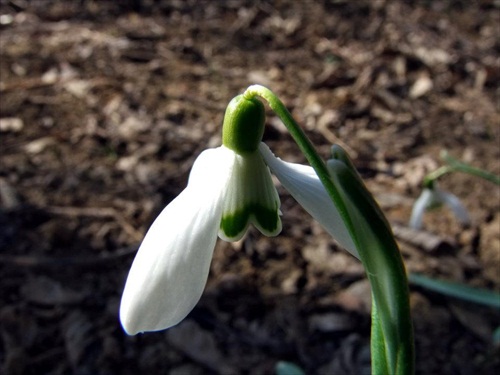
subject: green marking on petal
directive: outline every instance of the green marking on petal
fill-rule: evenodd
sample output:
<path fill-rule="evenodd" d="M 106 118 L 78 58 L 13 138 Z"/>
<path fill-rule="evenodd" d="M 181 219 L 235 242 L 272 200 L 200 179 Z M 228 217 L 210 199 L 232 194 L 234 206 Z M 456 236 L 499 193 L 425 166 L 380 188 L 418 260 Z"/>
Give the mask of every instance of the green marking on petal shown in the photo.
<path fill-rule="evenodd" d="M 273 209 L 268 209 L 265 207 L 256 204 L 253 208 L 253 212 L 255 220 L 253 223 L 262 231 L 270 235 L 274 233 L 279 229 L 281 229 L 281 219 L 280 221 L 278 206 Z"/>
<path fill-rule="evenodd" d="M 229 239 L 238 238 L 246 229 L 249 223 L 250 214 L 250 210 L 244 210 L 231 215 L 223 216 L 221 222 L 220 230 L 223 232 L 224 236 Z"/>
<path fill-rule="evenodd" d="M 223 210 L 219 233 L 219 237 L 227 241 L 236 241 L 242 237 L 251 223 L 265 235 L 270 236 L 276 236 L 281 230 L 281 220 L 279 216 L 280 201 L 269 170 L 260 153 L 256 151 L 242 155 L 235 153 L 231 176 L 225 193 Z"/>
<path fill-rule="evenodd" d="M 252 223 L 263 233 L 270 236 L 277 234 L 276 232 L 281 228 L 281 223 L 278 211 L 278 206 L 274 209 L 269 209 L 259 204 L 250 204 L 232 214 L 226 214 L 222 217 L 220 229 L 228 239 L 238 239 L 242 237 L 250 223 Z"/>

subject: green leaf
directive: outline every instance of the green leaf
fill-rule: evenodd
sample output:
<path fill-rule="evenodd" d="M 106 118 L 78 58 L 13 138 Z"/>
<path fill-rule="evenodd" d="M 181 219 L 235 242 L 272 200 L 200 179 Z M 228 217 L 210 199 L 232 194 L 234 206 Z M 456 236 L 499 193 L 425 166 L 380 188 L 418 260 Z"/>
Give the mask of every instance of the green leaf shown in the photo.
<path fill-rule="evenodd" d="M 371 325 L 375 325 L 372 340 L 372 363 L 381 368 L 380 372 L 387 372 L 391 374 L 413 374 L 413 332 L 409 304 L 409 293 L 406 274 L 401 256 L 388 222 L 372 196 L 364 185 L 351 163 L 347 163 L 341 159 L 329 160 L 327 164 L 331 172 L 332 179 L 346 207 L 349 220 L 356 225 L 351 232 L 371 285 L 375 308 Z"/>
<path fill-rule="evenodd" d="M 489 290 L 471 287 L 466 285 L 453 282 L 433 279 L 422 275 L 412 273 L 409 276 L 409 280 L 412 284 L 423 287 L 432 291 L 437 292 L 452 297 L 479 304 L 495 308 L 500 310 L 500 294 Z"/>

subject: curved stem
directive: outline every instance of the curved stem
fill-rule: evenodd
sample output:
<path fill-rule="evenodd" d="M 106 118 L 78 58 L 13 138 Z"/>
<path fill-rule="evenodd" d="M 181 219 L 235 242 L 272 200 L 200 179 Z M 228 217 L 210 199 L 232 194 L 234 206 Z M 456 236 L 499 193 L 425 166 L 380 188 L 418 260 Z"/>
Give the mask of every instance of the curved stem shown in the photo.
<path fill-rule="evenodd" d="M 243 94 L 245 98 L 250 99 L 256 96 L 263 98 L 283 122 L 310 164 L 314 169 L 341 215 L 344 220 L 347 227 L 351 233 L 354 229 L 353 223 L 347 216 L 347 211 L 343 201 L 341 199 L 336 187 L 331 180 L 330 175 L 325 163 L 317 153 L 315 148 L 311 142 L 299 126 L 295 121 L 290 113 L 285 106 L 273 92 L 265 87 L 258 85 L 253 85 L 248 87 Z"/>

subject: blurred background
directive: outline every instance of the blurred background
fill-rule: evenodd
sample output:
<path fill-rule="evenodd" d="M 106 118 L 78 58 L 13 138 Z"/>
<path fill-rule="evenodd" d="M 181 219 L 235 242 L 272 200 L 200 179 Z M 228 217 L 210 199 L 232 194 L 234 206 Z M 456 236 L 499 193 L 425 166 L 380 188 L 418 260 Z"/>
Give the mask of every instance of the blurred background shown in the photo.
<path fill-rule="evenodd" d="M 0 0 L 0 374 L 274 374 L 277 361 L 292 361 L 310 374 L 369 374 L 370 292 L 361 264 L 341 249 L 282 188 L 283 234 L 268 239 L 252 229 L 240 243 L 217 243 L 206 292 L 192 314 L 171 330 L 128 337 L 118 322 L 118 307 L 125 279 L 140 241 L 154 218 L 185 186 L 192 163 L 204 148 L 220 146 L 222 120 L 227 103 L 252 83 L 266 85 L 281 98 L 326 159 L 333 142 L 346 148 L 395 230 L 408 271 L 491 290 L 500 290 L 500 191 L 491 183 L 459 173 L 443 177 L 440 187 L 458 196 L 471 215 L 472 224 L 464 228 L 446 208 L 427 213 L 424 220 L 425 229 L 417 239 L 406 227 L 414 200 L 420 195 L 423 176 L 441 166 L 440 150 L 472 165 L 500 174 L 499 80 L 500 76 L 500 3 L 496 1 L 425 0 L 223 1 L 54 1 Z M 436 294 L 413 284 L 411 294 L 419 374 L 492 374 L 500 369 L 499 345 L 492 333 L 500 324 L 500 311 Z M 306 162 L 279 120 L 269 111 L 264 139 L 276 155 L 287 161 Z"/>

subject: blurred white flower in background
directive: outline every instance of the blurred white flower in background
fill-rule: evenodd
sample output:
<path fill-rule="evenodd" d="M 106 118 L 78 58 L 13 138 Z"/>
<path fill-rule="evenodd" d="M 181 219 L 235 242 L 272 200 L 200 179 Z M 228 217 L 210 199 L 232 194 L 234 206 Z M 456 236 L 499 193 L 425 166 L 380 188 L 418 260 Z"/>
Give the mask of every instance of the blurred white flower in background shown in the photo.
<path fill-rule="evenodd" d="M 469 214 L 458 198 L 456 196 L 437 187 L 437 183 L 434 183 L 432 188 L 430 187 L 425 187 L 418 199 L 414 203 L 411 216 L 409 223 L 410 227 L 418 230 L 422 228 L 423 224 L 423 216 L 426 210 L 444 205 L 450 208 L 459 222 L 464 225 L 468 225 L 470 222 Z"/>

